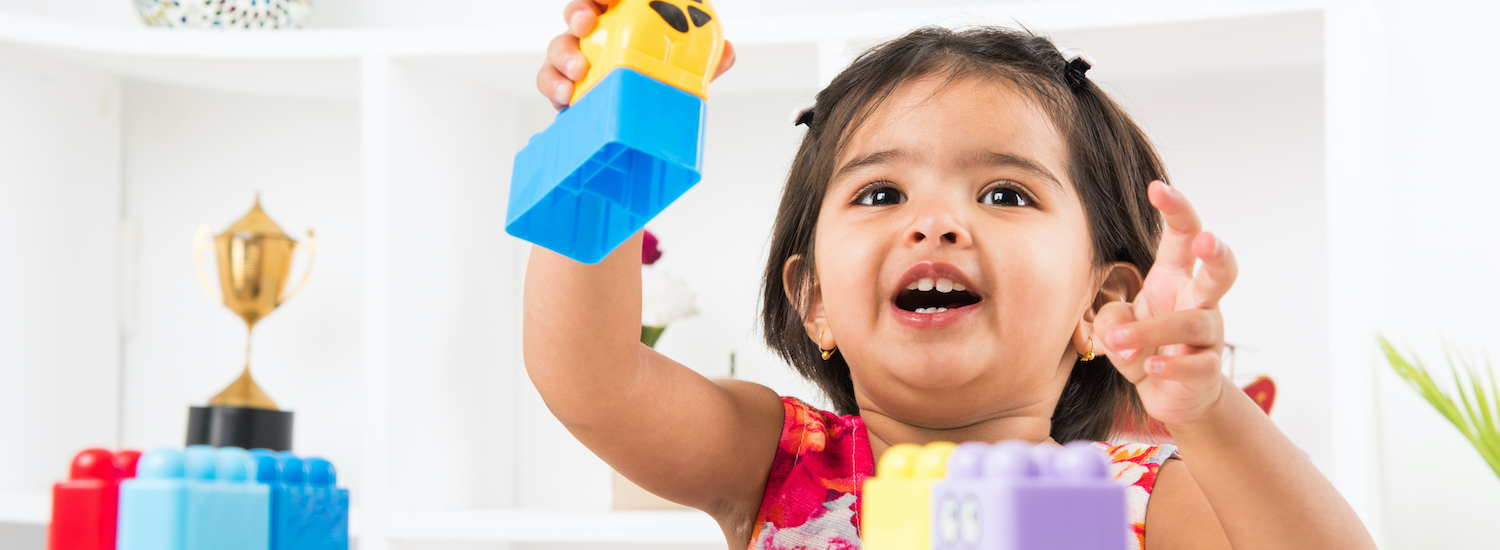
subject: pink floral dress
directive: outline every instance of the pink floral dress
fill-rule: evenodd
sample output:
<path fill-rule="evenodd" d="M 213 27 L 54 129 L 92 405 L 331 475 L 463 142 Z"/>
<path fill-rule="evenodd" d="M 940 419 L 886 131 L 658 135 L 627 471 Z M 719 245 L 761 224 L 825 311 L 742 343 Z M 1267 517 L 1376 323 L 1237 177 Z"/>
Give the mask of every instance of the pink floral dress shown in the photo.
<path fill-rule="evenodd" d="M 810 549 L 855 550 L 860 548 L 860 489 L 864 481 L 875 473 L 873 456 L 863 420 L 856 416 L 841 416 L 814 408 L 795 398 L 783 397 L 785 419 L 781 437 L 751 538 L 750 550 L 797 550 Z M 1128 550 L 1143 550 L 1145 510 L 1161 464 L 1176 453 L 1174 446 L 1137 444 L 1115 445 L 1097 443 L 1111 458 L 1111 472 L 1117 479 L 1127 482 L 1127 512 L 1132 534 Z"/>

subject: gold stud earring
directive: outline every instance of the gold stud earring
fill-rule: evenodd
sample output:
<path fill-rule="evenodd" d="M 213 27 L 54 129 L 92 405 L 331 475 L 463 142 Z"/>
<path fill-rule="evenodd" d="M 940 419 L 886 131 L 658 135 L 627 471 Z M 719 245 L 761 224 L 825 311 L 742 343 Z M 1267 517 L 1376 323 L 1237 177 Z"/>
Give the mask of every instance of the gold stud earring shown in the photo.
<path fill-rule="evenodd" d="M 1085 354 L 1079 354 L 1079 360 L 1086 362 L 1092 361 L 1095 357 L 1094 348 L 1094 344 L 1091 335 L 1088 339 L 1089 351 Z"/>
<path fill-rule="evenodd" d="M 820 329 L 820 333 L 817 345 L 823 360 L 829 360 L 838 347 L 835 346 L 826 350 L 822 346 L 823 337 L 826 331 Z"/>

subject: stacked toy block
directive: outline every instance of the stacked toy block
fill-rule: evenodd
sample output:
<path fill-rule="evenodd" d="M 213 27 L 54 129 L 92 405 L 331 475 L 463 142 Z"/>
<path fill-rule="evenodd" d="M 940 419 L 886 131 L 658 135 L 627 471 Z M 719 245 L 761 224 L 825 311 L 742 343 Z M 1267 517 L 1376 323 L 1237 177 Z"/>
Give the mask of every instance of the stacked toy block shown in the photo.
<path fill-rule="evenodd" d="M 702 0 L 674 1 L 620 0 L 601 15 L 594 31 L 580 41 L 580 48 L 590 62 L 590 71 L 576 86 L 571 106 L 563 110 L 549 127 L 532 138 L 514 160 L 506 222 L 506 232 L 589 265 L 600 261 L 701 179 L 707 90 L 723 51 L 723 33 L 710 5 Z"/>
<path fill-rule="evenodd" d="M 79 501 L 76 497 L 56 498 L 48 550 L 348 550 L 348 491 L 337 487 L 335 470 L 329 461 L 258 449 L 250 451 L 232 447 L 191 446 L 183 450 L 167 448 L 153 450 L 129 461 L 129 470 L 117 467 L 114 483 L 118 489 L 106 489 L 86 507 L 64 503 Z M 95 464 L 108 451 L 88 450 L 75 459 L 73 479 L 57 486 L 78 482 L 81 461 Z M 100 467 L 88 472 L 92 479 L 111 475 Z M 81 542 L 108 539 L 97 544 Z"/>
<path fill-rule="evenodd" d="M 71 465 L 69 479 L 55 484 L 53 488 L 53 518 L 48 531 L 48 550 L 114 550 L 116 543 L 118 492 L 121 481 L 135 476 L 137 461 L 140 456 L 138 451 L 125 450 L 115 453 L 105 449 L 86 449 L 76 455 Z"/>
<path fill-rule="evenodd" d="M 1011 441 L 991 445 L 982 443 L 911 445 L 895 445 L 881 458 L 876 475 L 865 482 L 863 497 L 863 541 L 865 550 L 1090 550 L 1126 548 L 1128 531 L 1124 486 L 1111 479 L 1104 454 L 1087 443 L 1074 443 L 1062 448 Z"/>
<path fill-rule="evenodd" d="M 275 453 L 273 462 L 262 461 L 261 465 L 274 464 L 274 470 L 263 468 L 262 480 L 271 487 L 271 520 L 270 533 L 272 550 L 346 550 L 348 546 L 348 523 L 349 495 L 348 490 L 336 486 L 336 473 L 330 461 L 319 458 L 300 459 L 287 452 Z"/>

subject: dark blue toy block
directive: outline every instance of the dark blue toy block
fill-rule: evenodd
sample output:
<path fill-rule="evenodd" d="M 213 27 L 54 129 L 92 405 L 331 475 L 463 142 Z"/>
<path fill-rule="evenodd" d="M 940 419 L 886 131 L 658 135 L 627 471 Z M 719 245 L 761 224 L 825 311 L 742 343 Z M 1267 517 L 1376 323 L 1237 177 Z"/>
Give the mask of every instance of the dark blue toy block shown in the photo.
<path fill-rule="evenodd" d="M 1125 547 L 1129 530 L 1126 517 L 1124 487 L 1109 477 L 1105 456 L 1089 444 L 1076 442 L 1063 449 L 1013 441 L 996 444 L 963 443 L 950 454 L 945 479 L 932 485 L 931 550 L 1093 550 Z"/>
<path fill-rule="evenodd" d="M 571 107 L 561 112 L 547 129 L 533 137 L 515 159 L 507 215 L 506 232 L 587 264 L 596 264 L 701 179 L 706 105 L 702 99 L 623 66 L 611 72 Z"/>
<path fill-rule="evenodd" d="M 348 550 L 349 490 L 336 487 L 336 473 L 332 464 L 324 459 L 312 457 L 300 459 L 288 451 L 265 457 L 275 467 L 262 469 L 262 480 L 270 484 L 272 496 L 271 502 L 272 524 L 271 529 L 271 550 Z"/>

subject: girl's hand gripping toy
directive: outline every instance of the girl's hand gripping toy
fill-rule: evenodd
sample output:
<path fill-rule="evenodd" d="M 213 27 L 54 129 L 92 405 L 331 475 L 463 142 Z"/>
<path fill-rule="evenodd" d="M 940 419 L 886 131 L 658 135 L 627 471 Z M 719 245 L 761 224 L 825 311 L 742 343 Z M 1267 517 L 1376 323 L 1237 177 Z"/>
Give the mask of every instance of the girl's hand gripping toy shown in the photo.
<path fill-rule="evenodd" d="M 596 264 L 701 179 L 707 90 L 724 50 L 723 32 L 714 10 L 706 0 L 621 0 L 599 16 L 597 27 L 579 43 L 590 64 L 589 74 L 576 86 L 571 106 L 561 112 L 548 128 L 532 137 L 515 159 L 507 215 L 506 232 L 587 264 Z"/>

